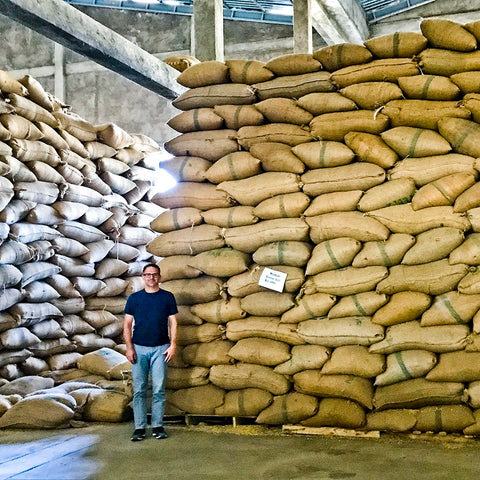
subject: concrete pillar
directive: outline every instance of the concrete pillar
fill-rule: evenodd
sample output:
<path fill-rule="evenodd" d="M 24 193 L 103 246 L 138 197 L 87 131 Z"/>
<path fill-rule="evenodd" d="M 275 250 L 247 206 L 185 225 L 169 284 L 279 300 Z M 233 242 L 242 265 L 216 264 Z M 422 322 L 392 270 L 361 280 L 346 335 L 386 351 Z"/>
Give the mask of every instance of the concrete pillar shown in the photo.
<path fill-rule="evenodd" d="M 192 55 L 202 61 L 215 60 L 224 61 L 223 17 L 223 0 L 194 0 L 192 20 Z"/>
<path fill-rule="evenodd" d="M 293 17 L 294 52 L 295 53 L 312 53 L 313 49 L 312 31 L 311 8 L 311 0 L 293 0 L 293 6 L 294 10 Z"/>
<path fill-rule="evenodd" d="M 65 80 L 65 62 L 64 47 L 57 43 L 55 43 L 54 58 L 54 94 L 60 101 L 65 101 L 66 97 Z"/>

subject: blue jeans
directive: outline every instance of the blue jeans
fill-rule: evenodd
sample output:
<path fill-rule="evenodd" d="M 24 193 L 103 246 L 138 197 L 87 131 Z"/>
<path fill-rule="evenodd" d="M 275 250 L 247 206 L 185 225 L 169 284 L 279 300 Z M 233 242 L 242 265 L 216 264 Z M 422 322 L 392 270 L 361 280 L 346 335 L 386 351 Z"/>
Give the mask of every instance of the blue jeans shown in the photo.
<path fill-rule="evenodd" d="M 167 364 L 164 353 L 169 346 L 168 344 L 164 345 L 151 347 L 134 344 L 136 355 L 136 362 L 132 364 L 133 394 L 133 405 L 135 429 L 145 429 L 147 425 L 147 393 L 149 373 L 151 374 L 152 386 L 152 411 L 151 426 L 154 427 L 163 426 L 163 417 L 164 413 L 166 392 L 165 392 Z"/>

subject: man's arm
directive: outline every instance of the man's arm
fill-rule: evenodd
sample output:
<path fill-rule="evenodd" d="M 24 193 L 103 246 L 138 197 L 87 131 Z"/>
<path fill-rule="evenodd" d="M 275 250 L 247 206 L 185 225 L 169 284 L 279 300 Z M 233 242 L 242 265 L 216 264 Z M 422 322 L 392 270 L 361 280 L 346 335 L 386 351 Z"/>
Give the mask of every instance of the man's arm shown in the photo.
<path fill-rule="evenodd" d="M 177 332 L 177 324 L 176 315 L 170 315 L 168 318 L 169 329 L 170 345 L 165 352 L 165 359 L 168 363 L 174 356 L 176 350 Z"/>
<path fill-rule="evenodd" d="M 127 314 L 126 313 L 124 317 L 123 330 L 123 336 L 126 346 L 126 357 L 132 364 L 136 362 L 136 353 L 133 345 L 132 338 L 132 333 L 134 316 Z"/>

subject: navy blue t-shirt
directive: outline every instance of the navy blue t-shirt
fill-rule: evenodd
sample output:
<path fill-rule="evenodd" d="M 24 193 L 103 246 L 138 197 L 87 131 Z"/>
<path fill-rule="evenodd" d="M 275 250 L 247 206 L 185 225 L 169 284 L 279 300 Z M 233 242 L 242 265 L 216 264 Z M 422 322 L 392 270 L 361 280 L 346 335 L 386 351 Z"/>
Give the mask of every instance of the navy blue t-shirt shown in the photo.
<path fill-rule="evenodd" d="M 161 289 L 153 293 L 147 293 L 144 289 L 130 295 L 127 300 L 124 312 L 134 317 L 134 324 L 132 338 L 132 343 L 144 346 L 155 346 L 164 345 L 170 343 L 168 331 L 168 317 L 177 313 L 178 311 L 174 295 L 170 292 Z"/>

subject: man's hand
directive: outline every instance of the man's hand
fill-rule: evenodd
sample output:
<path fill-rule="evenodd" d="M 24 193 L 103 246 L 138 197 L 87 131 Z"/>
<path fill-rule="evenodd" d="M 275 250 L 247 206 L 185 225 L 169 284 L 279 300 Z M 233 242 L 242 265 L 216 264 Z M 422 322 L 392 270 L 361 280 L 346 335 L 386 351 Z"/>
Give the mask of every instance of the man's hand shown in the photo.
<path fill-rule="evenodd" d="M 176 345 L 174 344 L 170 344 L 170 346 L 166 349 L 164 353 L 165 357 L 165 361 L 168 362 L 174 357 L 176 349 Z"/>
<path fill-rule="evenodd" d="M 126 352 L 126 356 L 129 362 L 133 364 L 136 362 L 136 353 L 134 348 L 132 346 L 131 348 L 127 348 Z"/>

